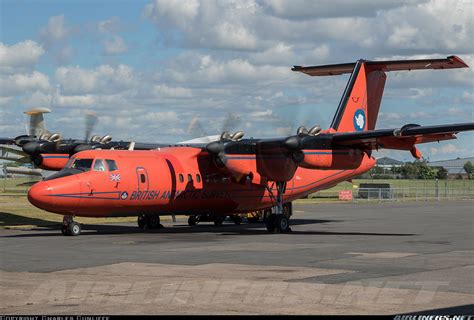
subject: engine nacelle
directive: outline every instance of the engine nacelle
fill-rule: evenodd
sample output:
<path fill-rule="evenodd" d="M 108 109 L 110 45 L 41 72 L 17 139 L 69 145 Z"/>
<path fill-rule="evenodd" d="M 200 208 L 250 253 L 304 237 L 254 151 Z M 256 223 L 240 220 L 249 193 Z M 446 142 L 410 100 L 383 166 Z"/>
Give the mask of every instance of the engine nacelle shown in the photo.
<path fill-rule="evenodd" d="M 300 166 L 309 169 L 333 170 L 346 169 L 354 169 L 359 167 L 364 157 L 364 151 L 357 149 L 343 149 L 339 150 L 303 150 L 304 156 L 303 160 L 297 164 Z"/>
<path fill-rule="evenodd" d="M 47 170 L 54 171 L 58 171 L 64 168 L 66 165 L 69 159 L 69 155 L 67 154 L 40 154 L 42 155 L 35 156 L 33 159 L 34 164 L 42 169 Z"/>

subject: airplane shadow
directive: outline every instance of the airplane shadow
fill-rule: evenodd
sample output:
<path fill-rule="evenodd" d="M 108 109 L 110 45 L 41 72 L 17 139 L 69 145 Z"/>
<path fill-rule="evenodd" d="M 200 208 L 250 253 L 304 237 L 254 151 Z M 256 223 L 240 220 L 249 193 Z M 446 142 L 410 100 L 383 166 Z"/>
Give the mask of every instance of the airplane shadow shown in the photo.
<path fill-rule="evenodd" d="M 244 223 L 240 225 L 235 225 L 230 222 L 226 222 L 220 226 L 216 226 L 211 223 L 202 223 L 195 226 L 191 227 L 186 224 L 177 224 L 167 227 L 143 231 L 136 226 L 115 224 L 83 224 L 81 236 L 94 236 L 128 234 L 189 234 L 212 233 L 219 234 L 223 236 L 242 235 L 272 235 L 266 231 L 264 223 Z M 313 231 L 307 230 L 305 231 L 294 231 L 280 234 L 285 236 L 298 235 L 328 235 L 369 236 L 413 236 L 414 234 L 380 233 L 364 232 L 343 232 Z M 20 234 L 9 235 L 1 236 L 7 238 L 36 237 L 62 236 L 60 232 L 60 224 L 52 225 L 45 228 L 34 228 L 29 230 L 25 230 Z M 291 226 L 303 225 L 332 223 L 341 222 L 343 220 L 301 219 L 291 219 Z"/>
<path fill-rule="evenodd" d="M 0 212 L 0 227 L 13 226 L 30 225 L 47 228 L 55 229 L 59 224 L 56 222 L 35 218 L 27 217 L 21 215 L 17 215 L 9 212 Z"/>

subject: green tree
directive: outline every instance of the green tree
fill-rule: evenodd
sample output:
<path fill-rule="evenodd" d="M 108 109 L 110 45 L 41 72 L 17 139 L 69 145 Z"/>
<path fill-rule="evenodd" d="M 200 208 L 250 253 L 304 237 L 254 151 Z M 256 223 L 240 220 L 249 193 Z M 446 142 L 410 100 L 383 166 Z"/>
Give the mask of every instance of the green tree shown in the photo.
<path fill-rule="evenodd" d="M 467 161 L 464 165 L 463 167 L 465 171 L 468 175 L 469 180 L 474 178 L 474 165 L 470 162 L 472 161 Z"/>
<path fill-rule="evenodd" d="M 418 179 L 435 179 L 436 177 L 436 170 L 432 167 L 428 166 L 426 161 L 421 161 L 417 160 L 416 162 L 415 160 L 415 164 L 418 168 Z"/>
<path fill-rule="evenodd" d="M 441 179 L 447 179 L 448 175 L 448 171 L 443 167 L 439 167 L 436 175 L 436 178 Z"/>
<path fill-rule="evenodd" d="M 401 168 L 401 173 L 403 178 L 408 179 L 435 179 L 436 177 L 437 170 L 427 165 L 427 160 L 416 160 L 412 163 L 408 163 L 404 164 Z"/>
<path fill-rule="evenodd" d="M 417 167 L 412 163 L 406 163 L 401 167 L 401 171 L 400 169 L 403 178 L 406 179 L 414 179 L 418 177 L 418 167 Z"/>
<path fill-rule="evenodd" d="M 474 173 L 474 167 L 472 163 L 470 162 L 472 161 L 467 161 L 464 165 L 463 167 L 465 171 L 468 175 L 472 175 L 470 174 Z"/>

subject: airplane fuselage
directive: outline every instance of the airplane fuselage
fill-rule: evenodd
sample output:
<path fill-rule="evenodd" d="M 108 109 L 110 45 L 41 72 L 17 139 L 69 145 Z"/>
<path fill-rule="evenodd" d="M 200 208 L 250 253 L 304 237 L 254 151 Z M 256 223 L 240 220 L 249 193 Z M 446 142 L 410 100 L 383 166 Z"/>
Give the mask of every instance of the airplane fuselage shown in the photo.
<path fill-rule="evenodd" d="M 70 175 L 56 177 L 37 183 L 29 191 L 29 202 L 42 209 L 59 214 L 92 217 L 130 216 L 150 213 L 162 215 L 179 214 L 205 214 L 222 215 L 247 212 L 273 207 L 275 203 L 276 186 L 262 182 L 257 183 L 248 177 L 237 180 L 226 172 L 218 169 L 204 157 L 199 149 L 182 147 L 180 148 L 166 148 L 161 150 L 139 151 L 102 150 L 84 151 L 74 156 L 71 161 L 77 159 L 90 160 L 90 170 Z M 325 170 L 306 169 L 299 167 L 291 180 L 287 182 L 283 198 L 284 202 L 292 201 L 319 190 L 325 189 L 365 172 L 375 165 L 375 159 L 363 153 L 359 166 L 351 169 Z M 107 160 L 113 160 L 117 168 L 109 168 Z M 94 168 L 99 159 L 103 161 L 104 167 Z M 245 161 L 256 162 L 255 158 L 249 157 Z"/>

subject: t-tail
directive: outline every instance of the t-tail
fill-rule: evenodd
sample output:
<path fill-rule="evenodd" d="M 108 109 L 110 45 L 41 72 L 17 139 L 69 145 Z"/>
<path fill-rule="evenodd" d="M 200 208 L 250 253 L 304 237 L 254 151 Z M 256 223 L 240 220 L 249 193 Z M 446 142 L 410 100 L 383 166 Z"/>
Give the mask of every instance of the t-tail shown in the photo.
<path fill-rule="evenodd" d="M 468 67 L 466 63 L 456 56 L 450 56 L 445 59 L 394 60 L 388 61 L 377 61 L 359 60 L 355 63 L 351 63 L 306 67 L 296 66 L 291 70 L 302 72 L 311 76 L 323 76 L 338 75 L 350 73 L 351 75 L 345 89 L 330 127 L 330 131 L 335 132 L 352 132 L 372 130 L 375 129 L 378 115 L 386 80 L 386 72 L 393 71 L 432 69 L 442 69 L 461 68 Z"/>

